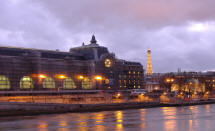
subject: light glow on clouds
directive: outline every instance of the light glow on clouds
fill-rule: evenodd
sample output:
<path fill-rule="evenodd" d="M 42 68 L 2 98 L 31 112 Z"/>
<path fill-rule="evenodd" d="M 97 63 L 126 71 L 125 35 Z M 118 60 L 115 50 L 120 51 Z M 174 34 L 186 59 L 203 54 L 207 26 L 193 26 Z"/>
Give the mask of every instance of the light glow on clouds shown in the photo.
<path fill-rule="evenodd" d="M 214 25 L 207 22 L 203 23 L 196 23 L 192 22 L 188 27 L 189 32 L 190 31 L 199 32 L 205 32 L 211 29 L 214 29 Z"/>

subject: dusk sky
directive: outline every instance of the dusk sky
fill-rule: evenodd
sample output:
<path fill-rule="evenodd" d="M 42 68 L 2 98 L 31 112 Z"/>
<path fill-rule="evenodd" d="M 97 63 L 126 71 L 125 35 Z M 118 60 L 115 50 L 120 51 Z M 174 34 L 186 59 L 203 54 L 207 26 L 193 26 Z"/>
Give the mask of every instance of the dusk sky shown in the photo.
<path fill-rule="evenodd" d="M 147 54 L 148 47 L 152 50 L 152 61 L 154 72 L 173 72 L 180 68 L 187 71 L 196 71 L 215 70 L 215 0 L 0 0 L 0 46 L 12 46 L 30 48 L 37 48 L 54 50 L 59 49 L 62 51 L 69 51 L 69 48 L 79 46 L 84 42 L 88 44 L 93 33 L 95 35 L 99 45 L 108 47 L 109 51 L 115 53 L 118 58 L 128 60 L 141 62 L 146 70 Z"/>

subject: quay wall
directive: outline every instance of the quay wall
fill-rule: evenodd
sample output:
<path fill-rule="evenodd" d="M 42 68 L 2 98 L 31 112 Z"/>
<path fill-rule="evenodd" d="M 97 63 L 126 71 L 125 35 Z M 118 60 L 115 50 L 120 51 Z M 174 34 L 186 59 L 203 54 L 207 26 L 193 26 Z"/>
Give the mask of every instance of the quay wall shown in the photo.
<path fill-rule="evenodd" d="M 210 100 L 206 101 L 196 101 L 192 102 L 176 103 L 169 103 L 149 102 L 139 102 L 121 103 L 101 104 L 61 104 L 53 103 L 55 104 L 35 103 L 30 103 L 10 102 L 0 102 L 0 116 L 6 116 L 25 115 L 30 115 L 49 114 L 57 113 L 86 112 L 104 111 L 115 110 L 133 109 L 144 108 L 163 107 L 169 107 L 184 106 L 188 106 L 206 104 L 215 104 L 215 100 Z"/>

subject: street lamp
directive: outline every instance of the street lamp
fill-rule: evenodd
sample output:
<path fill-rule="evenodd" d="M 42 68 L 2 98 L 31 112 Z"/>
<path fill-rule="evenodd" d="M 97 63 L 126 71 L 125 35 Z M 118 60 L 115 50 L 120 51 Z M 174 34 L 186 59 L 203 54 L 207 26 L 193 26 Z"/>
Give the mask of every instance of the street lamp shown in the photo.
<path fill-rule="evenodd" d="M 103 79 L 102 76 L 97 75 L 96 77 L 95 75 L 95 79 L 98 81 L 101 81 Z"/>
<path fill-rule="evenodd" d="M 60 74 L 56 76 L 59 80 L 60 78 L 60 83 L 62 86 L 61 86 L 57 88 L 59 92 L 60 88 L 64 87 L 63 86 L 63 83 L 64 81 L 63 80 L 67 78 L 67 76 L 63 74 Z"/>
<path fill-rule="evenodd" d="M 103 79 L 103 77 L 99 75 L 98 75 L 93 78 L 96 80 L 96 88 L 101 88 L 100 87 L 101 82 Z M 98 83 L 97 82 L 99 82 L 99 87 L 97 85 Z"/>
<path fill-rule="evenodd" d="M 79 80 L 83 80 L 84 78 L 84 76 L 83 75 L 79 75 L 78 78 Z"/>
<path fill-rule="evenodd" d="M 82 86 L 82 82 L 85 78 L 86 79 L 88 78 L 82 75 L 78 75 L 77 77 L 79 85 L 80 85 L 80 89 L 84 88 Z"/>

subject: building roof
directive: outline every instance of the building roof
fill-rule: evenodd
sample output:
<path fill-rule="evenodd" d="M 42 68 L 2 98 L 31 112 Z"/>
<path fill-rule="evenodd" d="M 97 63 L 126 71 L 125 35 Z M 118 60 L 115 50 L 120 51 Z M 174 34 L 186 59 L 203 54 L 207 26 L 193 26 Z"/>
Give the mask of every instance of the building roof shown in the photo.
<path fill-rule="evenodd" d="M 1 46 L 0 49 L 0 55 L 7 56 L 27 56 L 31 57 L 37 55 L 35 54 L 39 54 L 41 57 L 42 58 L 47 58 L 62 59 L 69 58 L 79 60 L 79 59 L 83 59 L 82 55 L 77 53 L 66 52 L 62 52 L 53 50 L 45 50 L 41 49 L 27 48 L 11 47 L 5 47 Z"/>

